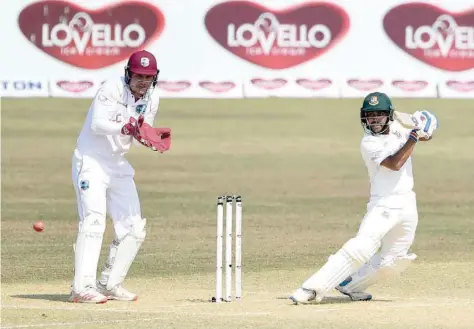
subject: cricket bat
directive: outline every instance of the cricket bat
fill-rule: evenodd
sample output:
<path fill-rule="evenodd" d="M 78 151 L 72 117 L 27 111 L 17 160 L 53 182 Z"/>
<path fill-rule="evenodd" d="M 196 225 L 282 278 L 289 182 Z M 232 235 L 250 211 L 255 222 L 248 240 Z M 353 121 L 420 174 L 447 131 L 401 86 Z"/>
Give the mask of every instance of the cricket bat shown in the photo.
<path fill-rule="evenodd" d="M 412 114 L 396 111 L 394 111 L 394 117 L 400 124 L 406 128 L 410 129 L 414 129 L 418 127 L 418 122 L 416 118 Z"/>
<path fill-rule="evenodd" d="M 432 135 L 435 130 L 440 126 L 437 119 L 434 115 L 430 113 L 430 117 L 428 119 L 429 111 L 423 112 L 420 117 L 414 114 L 404 113 L 405 112 L 394 111 L 394 118 L 404 127 L 410 129 L 417 129 L 418 135 L 421 137 L 427 137 Z M 428 124 L 424 129 L 420 129 L 420 123 L 423 124 L 426 119 Z M 418 121 L 421 120 L 421 122 Z"/>

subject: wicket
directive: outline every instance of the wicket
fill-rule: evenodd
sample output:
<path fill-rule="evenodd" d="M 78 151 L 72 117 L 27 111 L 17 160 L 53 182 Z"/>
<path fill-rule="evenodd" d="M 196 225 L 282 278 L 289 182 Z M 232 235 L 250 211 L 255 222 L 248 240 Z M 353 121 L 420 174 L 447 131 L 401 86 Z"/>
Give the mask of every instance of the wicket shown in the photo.
<path fill-rule="evenodd" d="M 232 301 L 232 256 L 233 234 L 233 205 L 235 199 L 235 290 L 235 299 L 238 300 L 242 298 L 242 197 L 238 195 L 236 196 L 219 196 L 217 199 L 217 230 L 216 287 L 216 296 L 211 300 L 218 303 L 222 301 L 228 302 Z M 225 295 L 223 298 L 223 252 L 224 218 L 224 202 L 225 204 Z"/>

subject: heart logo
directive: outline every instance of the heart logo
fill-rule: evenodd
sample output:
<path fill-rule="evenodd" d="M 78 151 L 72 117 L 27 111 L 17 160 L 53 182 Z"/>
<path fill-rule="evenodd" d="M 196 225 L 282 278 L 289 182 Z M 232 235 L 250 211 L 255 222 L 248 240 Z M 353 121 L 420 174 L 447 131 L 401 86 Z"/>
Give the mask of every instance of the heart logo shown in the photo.
<path fill-rule="evenodd" d="M 94 86 L 93 82 L 89 81 L 71 81 L 61 80 L 56 83 L 57 86 L 62 89 L 70 92 L 79 93 L 84 91 Z"/>
<path fill-rule="evenodd" d="M 411 92 L 414 91 L 419 91 L 427 87 L 428 86 L 428 82 L 424 81 L 410 81 L 398 80 L 394 80 L 393 82 L 392 80 L 392 85 L 402 90 Z"/>
<path fill-rule="evenodd" d="M 386 33 L 394 43 L 408 54 L 429 65 L 448 71 L 462 71 L 474 68 L 474 10 L 456 13 L 452 13 L 427 3 L 410 3 L 395 7 L 386 14 L 383 20 L 383 25 Z"/>
<path fill-rule="evenodd" d="M 466 81 L 466 82 L 454 80 L 450 80 L 446 82 L 446 84 L 449 88 L 462 92 L 470 92 L 474 91 L 474 81 Z"/>
<path fill-rule="evenodd" d="M 332 85 L 332 81 L 328 79 L 310 80 L 312 79 L 297 79 L 295 83 L 307 89 L 314 90 L 320 90 L 328 87 Z"/>
<path fill-rule="evenodd" d="M 308 3 L 280 10 L 269 9 L 257 3 L 242 1 L 228 1 L 215 6 L 208 11 L 205 18 L 205 25 L 209 33 L 221 46 L 235 55 L 254 64 L 271 69 L 286 69 L 319 57 L 337 44 L 347 32 L 349 25 L 349 15 L 340 7 L 330 3 Z"/>
<path fill-rule="evenodd" d="M 376 89 L 382 86 L 384 81 L 376 79 L 368 80 L 351 79 L 347 81 L 348 85 L 349 85 L 354 88 L 363 91 L 371 91 Z"/>
<path fill-rule="evenodd" d="M 263 89 L 271 90 L 280 88 L 287 84 L 287 80 L 283 79 L 274 79 L 268 80 L 259 78 L 255 78 L 251 80 L 251 83 L 256 86 Z"/>
<path fill-rule="evenodd" d="M 158 87 L 164 90 L 172 92 L 179 92 L 189 88 L 191 86 L 191 82 L 187 81 L 177 81 L 175 82 L 171 81 L 158 81 L 157 84 Z"/>
<path fill-rule="evenodd" d="M 98 69 L 112 65 L 127 59 L 133 52 L 144 48 L 159 36 L 164 27 L 164 16 L 156 7 L 148 3 L 135 1 L 125 1 L 97 9 L 85 9 L 72 2 L 47 0 L 30 4 L 22 10 L 18 18 L 19 27 L 28 41 L 47 54 L 59 60 L 77 67 L 88 69 Z"/>
<path fill-rule="evenodd" d="M 203 82 L 199 82 L 199 86 L 213 92 L 217 93 L 226 92 L 236 87 L 236 84 L 230 81 L 221 82 L 201 81 Z"/>

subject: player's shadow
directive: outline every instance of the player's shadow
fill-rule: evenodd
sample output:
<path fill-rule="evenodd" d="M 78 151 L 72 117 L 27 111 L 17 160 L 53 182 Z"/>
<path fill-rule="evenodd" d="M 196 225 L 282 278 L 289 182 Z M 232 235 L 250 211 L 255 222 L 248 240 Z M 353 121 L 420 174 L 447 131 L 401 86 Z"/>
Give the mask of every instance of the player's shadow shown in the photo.
<path fill-rule="evenodd" d="M 22 299 L 43 300 L 47 300 L 57 302 L 67 302 L 70 295 L 68 294 L 24 294 L 20 295 L 12 295 L 9 297 Z"/>
<path fill-rule="evenodd" d="M 349 297 L 341 296 L 326 296 L 328 297 L 324 297 L 322 301 L 318 303 L 316 302 L 307 304 L 309 305 L 313 305 L 336 304 L 357 303 L 362 303 L 367 302 L 365 303 L 384 302 L 392 302 L 392 300 L 388 299 L 373 299 L 370 301 L 355 301 L 357 302 L 352 301 Z M 289 297 L 277 297 L 277 299 L 284 299 L 289 301 Z"/>
<path fill-rule="evenodd" d="M 211 299 L 197 298 L 188 298 L 186 299 L 181 299 L 176 301 L 180 302 L 197 303 L 211 303 L 212 301 Z"/>
<path fill-rule="evenodd" d="M 366 302 L 370 303 L 385 302 L 392 302 L 392 300 L 386 299 L 373 299 L 369 301 L 352 301 L 349 297 L 339 296 L 327 296 L 329 297 L 324 297 L 322 301 L 319 303 L 315 303 L 318 304 L 333 304 L 354 303 L 362 303 Z"/>

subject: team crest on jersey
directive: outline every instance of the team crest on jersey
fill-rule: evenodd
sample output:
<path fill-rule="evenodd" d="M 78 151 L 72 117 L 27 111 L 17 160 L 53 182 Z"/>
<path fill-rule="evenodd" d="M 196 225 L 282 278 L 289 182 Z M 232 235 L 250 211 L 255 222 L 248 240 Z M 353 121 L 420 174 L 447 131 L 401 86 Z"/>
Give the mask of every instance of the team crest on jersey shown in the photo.
<path fill-rule="evenodd" d="M 148 105 L 145 104 L 139 104 L 141 105 L 137 105 L 135 110 L 137 114 L 141 115 L 145 114 L 146 110 L 146 106 Z"/>
<path fill-rule="evenodd" d="M 85 191 L 85 190 L 89 189 L 89 181 L 87 180 L 81 180 L 80 182 L 80 186 L 81 190 Z"/>
<path fill-rule="evenodd" d="M 369 105 L 374 106 L 379 104 L 378 96 L 374 96 L 376 95 L 372 96 L 369 102 Z"/>
<path fill-rule="evenodd" d="M 145 57 L 142 57 L 140 61 L 140 62 L 143 68 L 144 67 L 148 67 L 149 65 L 149 58 Z"/>

